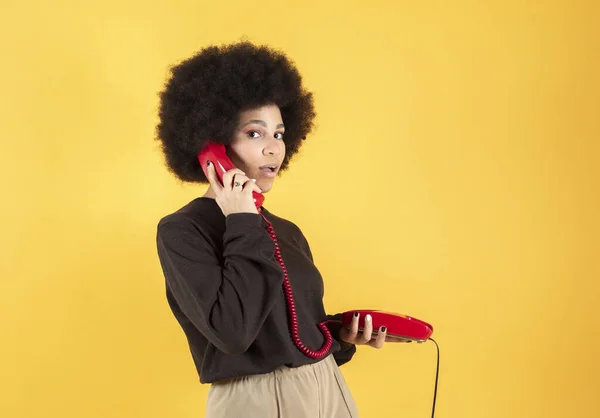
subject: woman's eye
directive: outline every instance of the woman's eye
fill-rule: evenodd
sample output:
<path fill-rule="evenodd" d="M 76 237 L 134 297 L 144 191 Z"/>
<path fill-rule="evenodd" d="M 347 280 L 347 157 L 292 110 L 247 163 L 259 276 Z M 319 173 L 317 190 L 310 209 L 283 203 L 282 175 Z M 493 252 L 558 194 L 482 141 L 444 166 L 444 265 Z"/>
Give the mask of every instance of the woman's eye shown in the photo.
<path fill-rule="evenodd" d="M 276 133 L 275 136 L 276 139 L 283 139 L 283 133 Z"/>
<path fill-rule="evenodd" d="M 260 136 L 260 132 L 253 130 L 248 132 L 248 136 L 250 136 L 252 138 L 258 138 Z"/>

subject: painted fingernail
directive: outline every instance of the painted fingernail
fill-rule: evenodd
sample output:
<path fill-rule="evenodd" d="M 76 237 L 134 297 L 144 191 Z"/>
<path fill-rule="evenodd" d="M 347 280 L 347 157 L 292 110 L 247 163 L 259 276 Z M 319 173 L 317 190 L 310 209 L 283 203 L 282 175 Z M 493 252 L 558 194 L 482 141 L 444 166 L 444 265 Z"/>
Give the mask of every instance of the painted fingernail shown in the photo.
<path fill-rule="evenodd" d="M 366 321 L 371 321 L 371 315 L 369 314 L 367 314 L 365 318 Z"/>
<path fill-rule="evenodd" d="M 256 182 L 256 179 L 252 179 L 253 182 Z"/>
<path fill-rule="evenodd" d="M 359 316 L 359 312 L 355 312 L 354 315 L 354 317 L 358 317 Z"/>
<path fill-rule="evenodd" d="M 386 327 L 384 326 L 381 327 L 381 332 L 385 332 L 386 331 Z"/>

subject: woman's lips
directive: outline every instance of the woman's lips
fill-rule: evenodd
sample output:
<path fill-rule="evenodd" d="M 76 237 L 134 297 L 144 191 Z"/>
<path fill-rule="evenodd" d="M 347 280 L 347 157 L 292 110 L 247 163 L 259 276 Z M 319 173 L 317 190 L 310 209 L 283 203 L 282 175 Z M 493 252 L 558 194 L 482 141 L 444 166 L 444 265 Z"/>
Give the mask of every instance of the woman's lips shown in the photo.
<path fill-rule="evenodd" d="M 259 167 L 259 171 L 263 177 L 273 178 L 277 175 L 278 169 L 278 167 L 273 165 L 265 165 L 267 166 L 263 166 Z"/>

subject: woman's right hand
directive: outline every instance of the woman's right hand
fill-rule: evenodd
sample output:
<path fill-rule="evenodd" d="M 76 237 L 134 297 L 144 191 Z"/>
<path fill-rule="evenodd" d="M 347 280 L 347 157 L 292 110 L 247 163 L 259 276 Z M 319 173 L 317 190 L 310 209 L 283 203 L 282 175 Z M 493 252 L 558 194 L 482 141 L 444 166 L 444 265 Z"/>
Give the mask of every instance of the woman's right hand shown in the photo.
<path fill-rule="evenodd" d="M 224 173 L 223 178 L 223 184 L 220 183 L 216 173 L 214 164 L 209 161 L 207 171 L 209 172 L 207 177 L 212 188 L 216 195 L 216 201 L 225 216 L 235 213 L 258 213 L 252 194 L 253 191 L 262 193 L 261 189 L 256 185 L 254 180 L 249 179 L 240 169 L 236 168 L 230 170 Z"/>

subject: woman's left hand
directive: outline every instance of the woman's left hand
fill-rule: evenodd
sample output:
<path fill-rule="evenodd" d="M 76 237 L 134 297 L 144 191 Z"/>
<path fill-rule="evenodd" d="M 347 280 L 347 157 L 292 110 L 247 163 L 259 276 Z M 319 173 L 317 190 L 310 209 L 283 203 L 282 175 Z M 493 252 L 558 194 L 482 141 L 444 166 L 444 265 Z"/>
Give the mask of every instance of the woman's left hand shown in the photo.
<path fill-rule="evenodd" d="M 380 327 L 374 336 L 371 314 L 365 317 L 364 326 L 362 332 L 358 330 L 359 319 L 359 315 L 357 312 L 353 317 L 349 328 L 345 327 L 340 328 L 339 338 L 348 343 L 358 345 L 367 345 L 378 349 L 382 348 L 385 342 L 408 342 L 412 341 L 393 337 L 387 337 L 385 326 Z"/>

